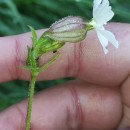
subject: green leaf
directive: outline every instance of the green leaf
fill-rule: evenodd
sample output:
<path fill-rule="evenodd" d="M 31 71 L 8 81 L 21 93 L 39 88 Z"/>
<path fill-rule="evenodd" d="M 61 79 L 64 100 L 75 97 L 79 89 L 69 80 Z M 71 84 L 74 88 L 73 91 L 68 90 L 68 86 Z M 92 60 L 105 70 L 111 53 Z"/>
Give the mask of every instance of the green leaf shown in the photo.
<path fill-rule="evenodd" d="M 36 32 L 34 28 L 30 26 L 28 26 L 30 29 L 32 33 L 32 38 L 33 46 L 35 46 L 37 41 L 37 36 Z"/>

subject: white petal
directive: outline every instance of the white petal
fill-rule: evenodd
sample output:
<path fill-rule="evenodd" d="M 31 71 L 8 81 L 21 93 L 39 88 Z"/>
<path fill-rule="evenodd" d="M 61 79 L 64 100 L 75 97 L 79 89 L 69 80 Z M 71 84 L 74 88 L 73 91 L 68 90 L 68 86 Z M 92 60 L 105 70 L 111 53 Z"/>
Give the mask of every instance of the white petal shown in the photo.
<path fill-rule="evenodd" d="M 100 42 L 103 48 L 104 53 L 107 54 L 108 53 L 108 49 L 106 48 L 108 44 L 108 40 L 97 30 L 95 31 L 97 31 L 97 35 Z"/>
<path fill-rule="evenodd" d="M 110 20 L 111 20 L 114 15 L 113 11 L 111 10 L 111 6 L 109 6 L 109 1 L 107 0 L 103 0 L 101 4 L 94 14 L 93 13 L 93 18 L 97 23 L 98 26 L 101 26 L 105 24 Z"/>
<path fill-rule="evenodd" d="M 114 35 L 112 32 L 105 30 L 100 30 L 100 33 L 112 44 L 117 48 L 119 47 L 119 44 Z"/>
<path fill-rule="evenodd" d="M 102 1 L 103 0 L 94 0 L 93 5 L 93 16 L 95 14 L 100 5 Z"/>

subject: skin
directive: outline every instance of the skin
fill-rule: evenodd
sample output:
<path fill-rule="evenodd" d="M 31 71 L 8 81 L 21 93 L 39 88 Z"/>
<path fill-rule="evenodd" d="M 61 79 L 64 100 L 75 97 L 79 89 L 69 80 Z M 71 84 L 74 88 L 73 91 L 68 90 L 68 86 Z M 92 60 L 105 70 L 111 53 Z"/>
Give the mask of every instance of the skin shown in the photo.
<path fill-rule="evenodd" d="M 123 128 L 130 127 L 130 76 L 129 78 L 130 70 L 130 24 L 113 23 L 106 26 L 107 29 L 114 33 L 120 44 L 120 46 L 118 49 L 114 48 L 111 44 L 108 45 L 109 53 L 106 55 L 104 54 L 101 46 L 97 38 L 95 31 L 88 32 L 86 39 L 80 43 L 68 43 L 58 51 L 61 53 L 61 57 L 55 62 L 51 66 L 38 76 L 38 80 L 48 80 L 57 79 L 65 77 L 74 77 L 78 79 L 69 82 L 46 90 L 35 95 L 33 102 L 33 106 L 31 122 L 31 130 L 115 130 L 119 128 Z M 22 80 L 29 80 L 30 75 L 27 70 L 20 69 L 17 67 L 25 64 L 27 51 L 27 45 L 31 45 L 31 33 L 27 33 L 25 34 L 8 37 L 0 37 L 0 82 L 5 82 L 17 79 Z M 24 130 L 25 121 L 27 104 L 27 100 L 25 100 L 8 108 L 0 113 L 0 130 Z M 44 55 L 40 60 L 41 65 L 42 64 L 52 57 L 53 53 L 49 53 Z M 43 29 L 37 32 L 39 36 L 43 33 Z"/>

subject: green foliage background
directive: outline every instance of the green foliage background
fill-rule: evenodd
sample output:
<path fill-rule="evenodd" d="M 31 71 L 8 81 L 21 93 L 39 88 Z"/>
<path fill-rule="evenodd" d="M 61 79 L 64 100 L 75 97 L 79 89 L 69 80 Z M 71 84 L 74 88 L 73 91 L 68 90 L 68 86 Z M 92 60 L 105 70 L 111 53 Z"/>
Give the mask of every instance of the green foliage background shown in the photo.
<path fill-rule="evenodd" d="M 29 31 L 29 30 L 26 25 L 32 25 L 35 29 L 39 29 L 48 27 L 55 21 L 63 17 L 70 15 L 82 16 L 84 19 L 89 20 L 92 16 L 92 6 L 93 0 L 0 0 L 0 36 L 4 36 L 18 34 L 23 33 Z M 0 86 L 0 110 L 2 110 L 11 105 L 27 97 L 28 93 L 28 82 L 22 81 L 13 81 L 11 82 L 5 83 L 1 83 Z M 112 6 L 115 13 L 115 17 L 114 17 L 113 21 L 120 22 L 125 22 L 130 23 L 130 0 L 110 0 Z M 62 79 L 58 80 L 52 81 L 39 82 L 37 83 L 36 88 L 36 92 L 40 91 L 45 88 L 53 86 L 60 83 L 64 82 L 69 79 Z"/>

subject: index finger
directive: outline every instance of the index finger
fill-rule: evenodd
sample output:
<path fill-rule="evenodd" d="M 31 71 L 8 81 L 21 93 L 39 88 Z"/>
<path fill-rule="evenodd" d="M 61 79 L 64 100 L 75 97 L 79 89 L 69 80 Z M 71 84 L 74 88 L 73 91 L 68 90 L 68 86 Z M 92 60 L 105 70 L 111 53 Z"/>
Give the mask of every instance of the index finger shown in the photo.
<path fill-rule="evenodd" d="M 114 32 L 120 44 L 120 45 L 119 49 L 115 49 L 113 46 L 109 46 L 109 50 L 110 50 L 109 54 L 105 55 L 103 52 L 98 40 L 94 31 L 89 32 L 85 40 L 79 43 L 66 43 L 66 45 L 59 50 L 61 54 L 60 58 L 56 61 L 47 69 L 42 73 L 39 75 L 38 79 L 40 80 L 44 79 L 45 80 L 49 80 L 66 77 L 77 77 L 91 83 L 94 83 L 99 85 L 116 86 L 122 83 L 123 80 L 128 76 L 130 68 L 130 59 L 129 61 L 130 53 L 129 49 L 130 47 L 129 41 L 130 33 L 130 29 L 129 24 L 125 24 L 115 23 L 114 24 L 110 24 L 107 28 L 113 32 Z M 26 70 L 21 69 L 17 66 L 25 65 L 24 64 L 26 60 L 27 49 L 27 45 L 31 45 L 31 33 L 28 33 L 24 34 L 10 37 L 6 37 L 0 38 L 0 74 L 1 72 L 0 78 L 0 82 L 3 82 L 15 79 L 21 79 L 28 80 L 30 76 L 29 72 Z M 41 61 L 43 63 L 49 59 L 53 54 L 54 53 L 50 53 L 42 56 Z M 43 30 L 37 32 L 40 36 L 43 32 Z"/>

